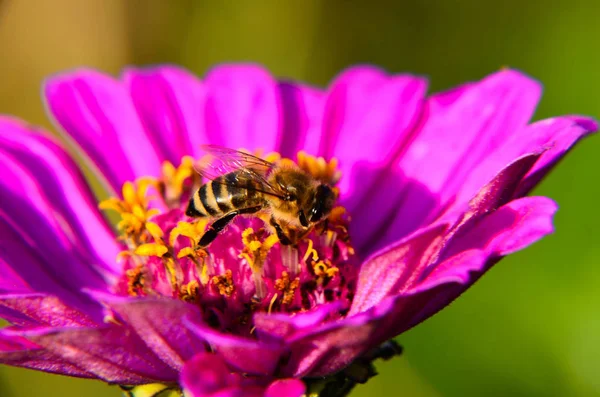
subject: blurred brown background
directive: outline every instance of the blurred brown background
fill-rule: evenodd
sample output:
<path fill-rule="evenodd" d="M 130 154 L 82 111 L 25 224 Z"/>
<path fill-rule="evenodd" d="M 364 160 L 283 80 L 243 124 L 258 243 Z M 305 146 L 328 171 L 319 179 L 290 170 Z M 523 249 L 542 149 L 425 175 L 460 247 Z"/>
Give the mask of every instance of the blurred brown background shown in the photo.
<path fill-rule="evenodd" d="M 87 65 L 115 75 L 128 64 L 178 63 L 201 75 L 213 64 L 234 61 L 252 61 L 264 64 L 277 76 L 299 79 L 323 86 L 347 65 L 364 62 L 373 63 L 393 72 L 407 71 L 430 76 L 433 92 L 479 78 L 504 66 L 516 67 L 544 82 L 545 93 L 536 118 L 568 113 L 600 115 L 600 4 L 597 0 L 539 1 L 416 0 L 381 3 L 349 1 L 224 1 L 0 0 L 0 113 L 12 114 L 51 129 L 39 97 L 41 81 L 51 73 Z M 404 357 L 378 366 L 381 375 L 355 391 L 354 396 L 396 395 L 413 396 L 600 396 L 600 303 L 598 178 L 599 138 L 592 138 L 576 149 L 535 193 L 553 197 L 562 205 L 556 220 L 557 233 L 532 247 L 505 260 L 448 309 L 398 339 L 407 349 Z M 119 396 L 118 390 L 98 382 L 77 380 L 0 366 L 0 396 Z"/>

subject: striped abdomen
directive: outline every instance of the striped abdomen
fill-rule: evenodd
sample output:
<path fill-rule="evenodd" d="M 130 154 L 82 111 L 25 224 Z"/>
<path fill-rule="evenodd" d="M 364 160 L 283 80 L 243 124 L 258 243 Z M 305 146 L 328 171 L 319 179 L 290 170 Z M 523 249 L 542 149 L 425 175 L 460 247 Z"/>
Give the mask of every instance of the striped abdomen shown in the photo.
<path fill-rule="evenodd" d="M 192 196 L 186 210 L 186 215 L 192 217 L 219 217 L 235 210 L 264 205 L 264 200 L 261 193 L 256 190 L 262 190 L 262 185 L 258 182 L 242 176 L 239 172 L 232 172 L 219 177 L 201 186 L 199 190 Z"/>

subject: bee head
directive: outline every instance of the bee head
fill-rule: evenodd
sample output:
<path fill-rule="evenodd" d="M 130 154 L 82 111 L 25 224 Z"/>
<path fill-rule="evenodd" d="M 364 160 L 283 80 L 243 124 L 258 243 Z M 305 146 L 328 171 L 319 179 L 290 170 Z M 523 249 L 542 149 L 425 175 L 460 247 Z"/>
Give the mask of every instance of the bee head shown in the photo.
<path fill-rule="evenodd" d="M 306 227 L 311 223 L 315 223 L 320 221 L 329 215 L 335 203 L 335 194 L 331 188 L 323 183 L 317 186 L 312 202 L 306 212 L 307 213 L 301 212 L 300 219 L 301 224 Z"/>

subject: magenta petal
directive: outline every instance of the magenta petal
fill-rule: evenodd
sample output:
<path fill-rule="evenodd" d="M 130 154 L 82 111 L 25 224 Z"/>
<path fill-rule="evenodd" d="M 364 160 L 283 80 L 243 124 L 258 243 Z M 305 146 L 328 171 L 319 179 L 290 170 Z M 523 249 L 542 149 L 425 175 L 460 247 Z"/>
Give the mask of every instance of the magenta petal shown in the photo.
<path fill-rule="evenodd" d="M 210 345 L 212 349 L 226 361 L 229 366 L 239 372 L 257 375 L 273 375 L 282 355 L 284 351 L 284 347 L 278 344 L 263 342 L 232 335 L 227 335 L 194 321 L 187 317 L 184 320 L 184 325 Z"/>
<path fill-rule="evenodd" d="M 358 67 L 347 70 L 333 82 L 325 106 L 321 152 L 326 158 L 337 157 L 340 162 L 340 169 L 343 176 L 339 184 L 341 195 L 350 197 L 357 203 L 365 192 L 370 192 L 372 183 L 377 179 L 378 173 L 384 171 L 387 163 L 399 152 L 406 141 L 420 114 L 428 82 L 423 79 L 407 75 L 388 76 L 379 70 L 371 67 Z"/>
<path fill-rule="evenodd" d="M 282 119 L 280 119 L 281 103 L 276 81 L 263 69 L 257 66 L 248 65 L 246 66 L 220 66 L 210 71 L 205 78 L 206 98 L 204 115 L 206 124 L 205 128 L 210 134 L 212 143 L 236 149 L 243 148 L 249 150 L 262 149 L 267 152 L 276 150 L 280 147 Z"/>
<path fill-rule="evenodd" d="M 0 269 L 10 268 L 9 272 L 3 274 L 7 279 L 3 281 L 2 286 L 6 290 L 0 290 L 1 294 L 31 293 L 36 292 L 56 296 L 67 305 L 83 312 L 90 316 L 96 321 L 102 321 L 102 307 L 81 291 L 82 287 L 96 285 L 100 288 L 105 288 L 106 284 L 99 276 L 86 272 L 86 264 L 80 262 L 71 254 L 59 247 L 52 232 L 45 227 L 43 221 L 32 218 L 33 211 L 22 218 L 32 220 L 38 227 L 26 229 L 30 232 L 43 233 L 37 236 L 38 240 L 30 235 L 19 225 L 6 218 L 6 213 L 0 210 L 0 250 L 2 254 L 0 261 Z M 8 204 L 8 196 L 4 194 L 4 204 Z"/>
<path fill-rule="evenodd" d="M 391 222 L 386 215 L 383 220 L 387 227 L 384 242 L 394 241 L 411 232 L 422 225 L 451 201 L 466 179 L 503 141 L 511 137 L 529 121 L 538 102 L 541 90 L 538 83 L 515 71 L 505 70 L 489 76 L 478 83 L 465 85 L 451 91 L 435 95 L 428 100 L 426 114 L 422 126 L 406 151 L 399 158 L 396 171 L 392 167 L 391 172 L 398 172 L 406 179 L 402 182 L 404 187 L 399 194 L 389 198 L 399 205 Z M 499 167 L 491 168 L 483 183 L 519 155 L 507 159 Z"/>
<path fill-rule="evenodd" d="M 455 205 L 466 202 L 485 182 L 508 162 L 527 153 L 544 152 L 540 158 L 532 168 L 519 190 L 519 195 L 524 195 L 547 174 L 550 170 L 566 153 L 576 142 L 598 128 L 597 124 L 591 119 L 580 117 L 560 117 L 539 121 L 526 126 L 503 142 L 499 146 L 495 151 L 485 158 L 478 168 L 474 169 L 458 190 L 455 200 Z"/>
<path fill-rule="evenodd" d="M 308 376 L 314 377 L 325 376 L 336 372 L 348 365 L 371 346 L 378 342 L 372 339 L 378 325 L 371 314 L 360 313 L 354 316 L 345 318 L 336 322 L 312 328 L 290 338 L 286 341 L 291 353 L 279 373 L 283 376 L 288 376 L 298 378 Z"/>
<path fill-rule="evenodd" d="M 267 389 L 265 393 L 264 397 L 299 397 L 303 396 L 306 391 L 306 387 L 302 381 L 295 379 L 284 379 L 273 382 Z"/>
<path fill-rule="evenodd" d="M 94 378 L 94 375 L 82 369 L 76 364 L 67 362 L 45 349 L 40 349 L 32 343 L 18 336 L 1 334 L 0 332 L 0 363 L 4 364 L 47 372 L 84 378 Z"/>
<path fill-rule="evenodd" d="M 545 176 L 572 147 L 576 142 L 590 133 L 598 131 L 599 127 L 597 122 L 593 119 L 579 116 L 570 116 L 544 120 L 535 123 L 527 127 L 525 133 L 529 136 L 533 136 L 542 141 L 547 150 L 545 151 L 540 159 L 530 171 L 521 187 L 520 194 L 525 195 Z"/>
<path fill-rule="evenodd" d="M 114 191 L 120 192 L 122 184 L 126 181 L 149 175 L 158 175 L 162 160 L 140 121 L 130 96 L 125 86 L 112 78 L 91 70 L 77 70 L 77 71 L 53 77 L 46 82 L 45 92 L 48 109 L 63 129 L 84 151 Z"/>
<path fill-rule="evenodd" d="M 183 155 L 192 155 L 198 159 L 201 155 L 200 145 L 213 142 L 205 127 L 203 111 L 205 95 L 205 90 L 202 82 L 193 75 L 182 69 L 175 67 L 169 66 L 149 69 L 135 69 L 127 70 L 124 74 L 123 79 L 130 92 L 132 100 L 148 136 L 159 153 L 159 157 L 178 165 Z"/>
<path fill-rule="evenodd" d="M 187 362 L 181 373 L 180 382 L 185 391 L 187 397 L 259 397 L 263 396 L 263 388 L 250 384 L 246 384 L 240 376 L 232 373 L 223 359 L 218 355 L 210 353 L 200 353 Z M 260 356 L 255 358 L 259 360 Z"/>
<path fill-rule="evenodd" d="M 143 341 L 138 338 L 134 332 L 122 326 L 110 325 L 100 328 L 54 328 L 24 331 L 12 330 L 10 334 L 24 337 L 66 362 L 74 363 L 83 370 L 92 374 L 96 377 L 111 383 L 128 384 L 136 384 L 154 382 L 173 382 L 177 380 L 177 371 L 167 366 L 147 348 Z"/>
<path fill-rule="evenodd" d="M 181 370 L 185 361 L 198 353 L 206 350 L 205 343 L 180 323 L 185 316 L 199 317 L 200 313 L 197 307 L 177 300 L 167 300 L 133 299 L 113 297 L 103 295 L 93 294 L 96 298 L 106 304 L 119 316 L 121 320 L 133 328 L 150 349 L 164 362 L 176 370 Z"/>
<path fill-rule="evenodd" d="M 307 312 L 299 313 L 293 316 L 285 314 L 278 314 L 256 313 L 253 318 L 253 320 L 259 340 L 270 341 L 280 341 L 307 330 L 312 330 L 326 319 L 328 315 L 338 313 L 344 308 L 340 301 L 323 304 L 312 310 Z"/>
<path fill-rule="evenodd" d="M 323 110 L 325 99 L 325 94 L 320 90 L 298 84 L 298 83 L 284 82 L 279 84 L 282 105 L 283 131 L 281 143 L 279 150 L 280 154 L 285 157 L 295 159 L 298 151 L 302 150 L 313 155 L 319 154 L 319 148 L 321 139 Z"/>
<path fill-rule="evenodd" d="M 361 266 L 354 299 L 348 315 L 363 312 L 376 305 L 387 296 L 395 294 L 407 284 L 411 282 L 425 269 L 438 253 L 449 226 L 445 224 L 438 224 L 420 231 L 402 241 L 375 254 Z"/>
<path fill-rule="evenodd" d="M 96 323 L 85 314 L 66 305 L 55 296 L 39 294 L 21 294 L 19 295 L 0 295 L 0 317 L 8 321 L 13 325 L 27 327 L 39 326 L 60 327 L 83 326 L 94 326 Z"/>
<path fill-rule="evenodd" d="M 510 202 L 492 213 L 468 230 L 454 237 L 444 254 L 449 257 L 452 253 L 475 249 L 483 250 L 490 255 L 505 256 L 528 246 L 539 240 L 544 236 L 553 232 L 552 218 L 558 207 L 554 201 L 545 197 L 525 197 Z"/>
<path fill-rule="evenodd" d="M 510 202 L 482 219 L 466 231 L 454 235 L 442 257 L 423 278 L 411 287 L 393 298 L 389 298 L 393 304 L 381 320 L 387 325 L 374 337 L 384 340 L 403 332 L 426 319 L 447 305 L 461 294 L 503 256 L 530 245 L 553 231 L 552 218 L 557 206 L 552 200 L 541 197 L 527 197 Z M 380 306 L 386 306 L 387 302 Z"/>
<path fill-rule="evenodd" d="M 53 233 L 60 237 L 65 248 L 81 259 L 85 267 L 93 267 L 109 280 L 121 271 L 114 260 L 121 248 L 116 244 L 114 234 L 97 208 L 97 203 L 79 168 L 64 149 L 50 137 L 32 129 L 20 121 L 6 118 L 0 118 L 0 153 L 6 153 L 4 168 L 8 172 L 12 171 L 11 175 L 5 176 L 4 180 L 15 199 L 20 201 L 23 211 L 12 211 L 7 213 L 15 223 L 22 224 L 27 222 L 24 216 L 27 212 L 37 211 L 46 218 L 46 222 L 54 229 Z"/>

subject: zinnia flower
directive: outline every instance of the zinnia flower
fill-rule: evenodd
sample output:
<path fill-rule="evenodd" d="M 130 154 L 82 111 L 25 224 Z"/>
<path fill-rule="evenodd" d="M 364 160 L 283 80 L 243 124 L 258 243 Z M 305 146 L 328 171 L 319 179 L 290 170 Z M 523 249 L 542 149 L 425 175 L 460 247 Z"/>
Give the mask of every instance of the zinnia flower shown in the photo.
<path fill-rule="evenodd" d="M 288 81 L 276 81 L 260 67 L 243 65 L 215 67 L 202 81 L 175 66 L 127 70 L 119 80 L 85 69 L 49 78 L 44 91 L 50 114 L 105 183 L 112 197 L 98 203 L 73 157 L 52 136 L 9 116 L 0 120 L 1 203 L 0 316 L 12 323 L 0 332 L 0 362 L 70 376 L 99 379 L 123 386 L 127 393 L 164 391 L 191 396 L 301 396 L 315 386 L 314 379 L 327 378 L 357 363 L 367 368 L 378 346 L 430 317 L 455 299 L 504 256 L 521 249 L 551 232 L 556 203 L 546 197 L 524 197 L 579 139 L 598 128 L 593 120 L 575 115 L 529 123 L 540 95 L 540 85 L 518 72 L 504 69 L 480 81 L 427 97 L 425 79 L 409 75 L 390 75 L 371 67 L 355 67 L 344 72 L 324 91 Z M 293 247 L 281 244 L 257 217 L 238 217 L 206 248 L 197 244 L 210 223 L 184 215 L 189 199 L 202 182 L 193 165 L 203 157 L 203 143 L 246 150 L 279 164 L 294 164 L 314 178 L 335 187 L 339 200 L 327 219 Z M 105 210 L 116 222 L 116 234 L 99 210 Z"/>

